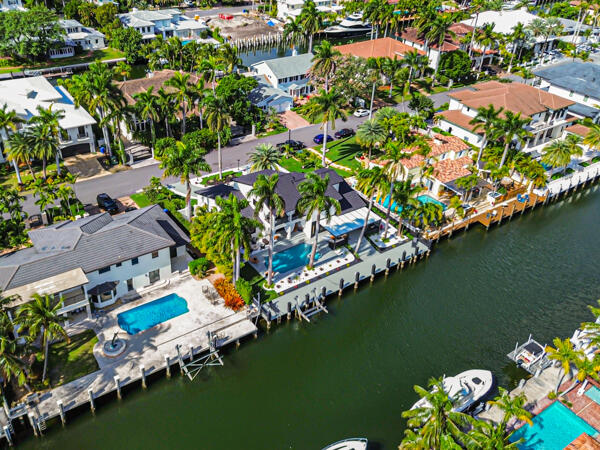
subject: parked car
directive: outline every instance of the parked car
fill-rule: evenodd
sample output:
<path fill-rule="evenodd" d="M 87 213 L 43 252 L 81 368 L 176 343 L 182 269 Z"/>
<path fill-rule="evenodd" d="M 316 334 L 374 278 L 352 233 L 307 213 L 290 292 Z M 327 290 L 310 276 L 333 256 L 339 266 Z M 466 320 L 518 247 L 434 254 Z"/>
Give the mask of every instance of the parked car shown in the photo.
<path fill-rule="evenodd" d="M 369 110 L 365 109 L 358 109 L 352 114 L 356 117 L 364 117 L 369 115 Z"/>
<path fill-rule="evenodd" d="M 344 128 L 337 131 L 334 135 L 335 139 L 340 139 L 349 137 L 354 135 L 355 133 L 356 132 L 352 129 L 348 128 Z"/>
<path fill-rule="evenodd" d="M 324 139 L 324 135 L 322 134 L 317 134 L 313 139 L 313 141 L 317 144 L 322 144 Z M 327 141 L 329 142 L 335 140 L 329 135 L 327 135 Z"/>
<path fill-rule="evenodd" d="M 298 151 L 304 149 L 305 147 L 303 142 L 294 140 L 286 140 L 286 141 L 276 144 L 276 148 L 279 149 L 283 148 L 284 146 L 288 145 L 294 150 Z"/>
<path fill-rule="evenodd" d="M 117 213 L 119 209 L 116 203 L 109 195 L 105 193 L 97 194 L 97 203 L 100 209 L 102 209 L 108 212 L 112 215 Z"/>

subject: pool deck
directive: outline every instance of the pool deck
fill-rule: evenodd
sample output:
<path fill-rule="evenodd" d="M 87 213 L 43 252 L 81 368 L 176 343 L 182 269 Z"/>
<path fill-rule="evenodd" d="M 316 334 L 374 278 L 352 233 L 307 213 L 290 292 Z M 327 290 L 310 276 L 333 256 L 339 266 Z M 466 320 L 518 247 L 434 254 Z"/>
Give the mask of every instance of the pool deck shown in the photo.
<path fill-rule="evenodd" d="M 207 334 L 209 330 L 217 333 L 219 348 L 256 332 L 257 328 L 249 318 L 246 309 L 236 313 L 225 307 L 222 298 L 218 298 L 218 304 L 214 304 L 202 294 L 202 285 L 211 286 L 207 280 L 197 281 L 188 275 L 173 279 L 167 284 L 144 295 L 142 299 L 128 303 L 113 310 L 96 320 L 87 320 L 76 325 L 71 331 L 94 329 L 100 339 L 94 350 L 94 354 L 100 366 L 100 370 L 39 395 L 37 404 L 29 409 L 35 416 L 47 420 L 60 414 L 60 409 L 57 402 L 61 401 L 65 412 L 89 402 L 91 389 L 94 399 L 118 389 L 114 378 L 119 376 L 119 383 L 121 387 L 142 379 L 142 369 L 146 376 L 166 368 L 168 356 L 170 365 L 177 363 L 177 353 L 176 346 L 180 346 L 182 357 L 188 358 L 192 349 L 195 356 L 209 349 Z M 187 300 L 189 312 L 131 336 L 119 328 L 116 322 L 116 314 L 164 296 L 171 293 L 176 293 Z M 113 337 L 115 331 L 119 331 L 119 337 L 127 341 L 127 347 L 123 354 L 115 358 L 108 358 L 101 353 L 102 345 Z"/>

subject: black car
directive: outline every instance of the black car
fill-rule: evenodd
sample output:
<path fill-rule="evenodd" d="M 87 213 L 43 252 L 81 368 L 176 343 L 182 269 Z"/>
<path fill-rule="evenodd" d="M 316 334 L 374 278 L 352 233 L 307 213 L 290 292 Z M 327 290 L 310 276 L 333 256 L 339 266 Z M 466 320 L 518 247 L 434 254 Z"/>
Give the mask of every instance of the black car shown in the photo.
<path fill-rule="evenodd" d="M 102 209 L 108 212 L 112 215 L 117 213 L 119 209 L 116 203 L 109 195 L 105 193 L 97 194 L 97 203 L 100 209 Z"/>
<path fill-rule="evenodd" d="M 277 144 L 275 148 L 280 149 L 287 145 L 294 150 L 298 151 L 304 149 L 305 147 L 303 143 L 304 142 L 293 140 L 287 140 L 285 141 Z"/>
<path fill-rule="evenodd" d="M 346 138 L 354 135 L 355 133 L 354 129 L 344 128 L 336 132 L 334 135 L 335 138 L 338 139 Z"/>

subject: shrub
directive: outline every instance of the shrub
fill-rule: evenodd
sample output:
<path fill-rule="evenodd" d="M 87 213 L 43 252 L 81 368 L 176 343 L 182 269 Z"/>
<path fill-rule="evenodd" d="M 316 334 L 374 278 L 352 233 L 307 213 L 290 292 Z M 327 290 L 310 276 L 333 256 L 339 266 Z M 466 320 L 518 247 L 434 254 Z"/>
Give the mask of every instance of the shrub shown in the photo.
<path fill-rule="evenodd" d="M 214 286 L 220 296 L 224 299 L 226 307 L 230 308 L 235 311 L 239 310 L 239 309 L 245 305 L 243 300 L 231 282 L 223 278 L 214 281 Z"/>
<path fill-rule="evenodd" d="M 202 257 L 191 261 L 190 261 L 188 265 L 190 272 L 193 276 L 203 277 L 205 276 L 210 264 L 206 258 Z"/>
<path fill-rule="evenodd" d="M 236 285 L 237 292 L 238 292 L 246 304 L 250 304 L 252 300 L 252 286 L 250 282 L 241 278 L 237 280 Z"/>

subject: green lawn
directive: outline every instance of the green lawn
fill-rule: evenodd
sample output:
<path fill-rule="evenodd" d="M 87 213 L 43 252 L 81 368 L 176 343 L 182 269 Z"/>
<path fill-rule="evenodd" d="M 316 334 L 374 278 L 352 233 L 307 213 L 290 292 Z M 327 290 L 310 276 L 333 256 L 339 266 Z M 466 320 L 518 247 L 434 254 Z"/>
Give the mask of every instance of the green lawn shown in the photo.
<path fill-rule="evenodd" d="M 328 142 L 327 147 L 329 149 L 326 156 L 334 163 L 341 165 L 348 168 L 348 172 L 361 169 L 361 164 L 354 158 L 363 152 L 363 149 L 356 142 L 355 136 L 343 140 Z M 315 149 L 320 150 L 320 147 Z"/>
<path fill-rule="evenodd" d="M 267 290 L 262 287 L 262 285 L 265 281 L 265 278 L 254 269 L 249 263 L 245 263 L 240 271 L 240 276 L 247 281 L 249 281 L 253 287 L 253 296 L 260 293 L 261 302 L 263 303 L 268 302 L 274 299 L 278 296 L 276 292 L 272 290 Z"/>
<path fill-rule="evenodd" d="M 98 340 L 98 338 L 92 330 L 88 330 L 83 333 L 71 336 L 69 343 L 62 341 L 51 345 L 49 351 L 48 369 L 51 385 L 54 387 L 67 383 L 83 376 L 99 370 L 99 366 L 93 354 L 93 349 Z"/>
<path fill-rule="evenodd" d="M 280 165 L 286 169 L 291 172 L 310 172 L 314 170 L 314 167 L 308 168 L 302 168 L 302 163 L 297 160 L 293 158 L 282 158 L 280 161 Z"/>
<path fill-rule="evenodd" d="M 218 180 L 219 176 L 217 173 L 213 175 L 202 178 L 201 183 L 204 185 L 208 185 L 210 181 Z M 230 176 L 233 177 L 237 177 L 242 175 L 241 171 L 237 172 L 232 170 L 230 171 L 223 172 L 223 178 L 226 178 Z"/>
<path fill-rule="evenodd" d="M 139 208 L 143 208 L 152 204 L 146 195 L 147 194 L 141 193 L 135 193 L 130 196 L 131 199 L 137 204 Z"/>
<path fill-rule="evenodd" d="M 64 66 L 95 61 L 97 60 L 102 61 L 115 59 L 124 57 L 124 53 L 116 49 L 107 48 L 67 58 L 63 58 L 54 60 L 50 60 L 43 63 L 10 67 L 4 67 L 0 69 L 0 73 L 17 72 L 26 69 L 39 69 Z"/>

